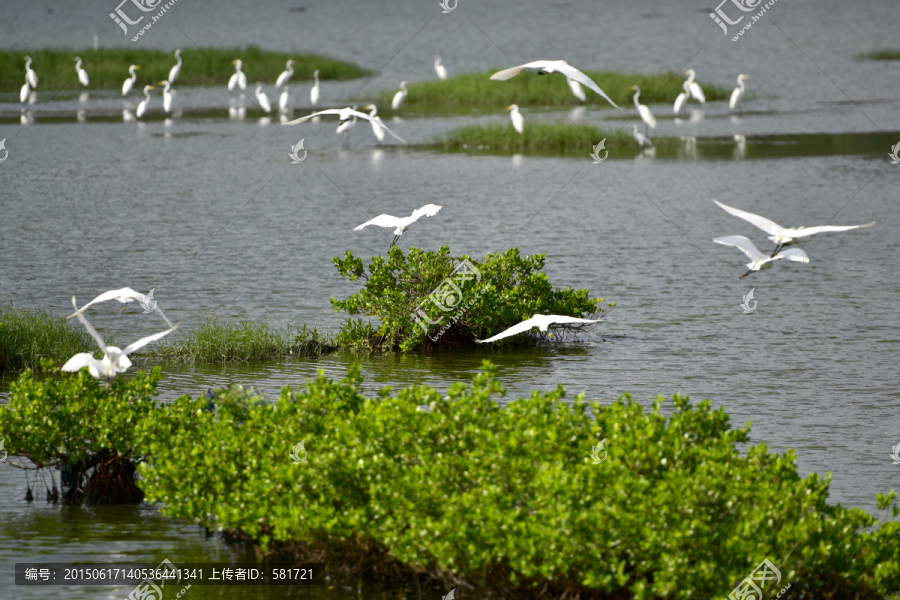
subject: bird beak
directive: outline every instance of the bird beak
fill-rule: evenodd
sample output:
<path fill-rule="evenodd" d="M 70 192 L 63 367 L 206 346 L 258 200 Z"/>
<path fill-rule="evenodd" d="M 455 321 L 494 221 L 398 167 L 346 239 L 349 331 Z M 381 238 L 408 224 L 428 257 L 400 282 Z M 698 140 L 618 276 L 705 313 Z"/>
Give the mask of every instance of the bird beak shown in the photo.
<path fill-rule="evenodd" d="M 159 85 L 164 85 L 165 82 L 164 81 L 160 81 L 156 84 Z"/>
<path fill-rule="evenodd" d="M 634 90 L 636 89 L 635 86 L 631 86 L 629 89 L 633 91 Z"/>
<path fill-rule="evenodd" d="M 512 108 L 512 106 L 509 106 L 505 109 L 508 111 L 510 111 Z"/>
<path fill-rule="evenodd" d="M 237 64 L 237 60 L 233 60 L 230 64 L 235 65 Z"/>
<path fill-rule="evenodd" d="M 155 86 L 151 86 L 153 85 L 149 86 L 150 89 L 155 89 Z"/>
<path fill-rule="evenodd" d="M 141 67 L 137 65 L 134 66 L 135 70 L 139 70 Z"/>

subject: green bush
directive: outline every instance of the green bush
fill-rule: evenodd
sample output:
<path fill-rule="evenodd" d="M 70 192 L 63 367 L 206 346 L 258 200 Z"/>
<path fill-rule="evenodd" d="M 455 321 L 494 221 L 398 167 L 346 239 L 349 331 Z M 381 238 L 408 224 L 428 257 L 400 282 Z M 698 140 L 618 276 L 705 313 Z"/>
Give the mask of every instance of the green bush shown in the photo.
<path fill-rule="evenodd" d="M 555 314 L 579 317 L 594 315 L 603 312 L 603 299 L 592 299 L 585 289 L 553 289 L 546 274 L 540 272 L 545 262 L 544 253 L 521 258 L 517 248 L 490 255 L 481 261 L 467 257 L 451 257 L 447 245 L 428 253 L 412 246 L 407 255 L 395 245 L 386 257 L 374 256 L 367 274 L 362 260 L 347 251 L 344 258 L 334 257 L 333 261 L 340 273 L 352 280 L 365 279 L 365 287 L 345 300 L 330 300 L 336 312 L 343 310 L 352 315 L 377 316 L 381 322 L 377 329 L 366 328 L 351 320 L 341 333 L 343 339 L 386 349 L 414 350 L 430 346 L 474 346 L 476 337 L 482 340 L 537 314 Z M 529 336 L 514 336 L 498 341 L 498 345 L 520 345 L 533 341 Z M 454 270 L 465 264 L 477 270 L 467 273 Z"/>
<path fill-rule="evenodd" d="M 472 125 L 448 133 L 432 142 L 433 147 L 457 150 L 464 149 L 482 149 L 507 152 L 538 151 L 571 152 L 587 158 L 595 145 L 605 139 L 605 148 L 634 144 L 632 133 L 602 131 L 595 127 L 583 124 L 577 125 L 566 123 L 547 123 L 526 121 L 523 134 L 519 134 L 510 124 L 495 124 L 486 126 Z M 600 149 L 599 154 L 603 156 L 604 152 Z"/>
<path fill-rule="evenodd" d="M 83 352 L 94 352 L 98 350 L 96 344 L 83 328 L 74 326 L 62 316 L 54 315 L 47 308 L 23 309 L 10 305 L 0 306 L 0 372 L 28 368 L 39 371 L 41 358 L 48 358 L 63 363 L 76 354 Z M 111 339 L 107 342 L 114 345 L 115 341 Z"/>
<path fill-rule="evenodd" d="M 827 505 L 829 478 L 797 476 L 793 451 L 771 455 L 764 445 L 750 446 L 743 457 L 735 446 L 748 441 L 749 427 L 731 430 L 724 410 L 712 410 L 708 400 L 693 407 L 686 397 L 674 396 L 672 415 L 661 415 L 662 397 L 647 411 L 626 395 L 610 405 L 564 400 L 563 388 L 513 401 L 504 408 L 496 400 L 504 394 L 489 363 L 470 385 L 454 383 L 444 397 L 426 386 L 413 386 L 392 396 L 388 387 L 373 399 L 363 398 L 358 367 L 339 383 L 320 375 L 302 391 L 284 390 L 275 405 L 254 405 L 224 392 L 214 414 L 205 409 L 208 400 L 183 397 L 138 424 L 152 460 L 138 467 L 149 499 L 165 502 L 164 513 L 253 540 L 264 552 L 335 558 L 341 565 L 392 564 L 408 573 L 424 573 L 509 597 L 652 598 L 722 598 L 767 557 L 782 573 L 782 582 L 806 597 L 881 599 L 895 590 L 900 570 L 897 522 L 881 523 L 861 510 Z M 591 447 L 606 438 L 606 461 L 595 465 L 588 457 Z M 288 453 L 302 439 L 309 456 L 295 465 Z M 879 496 L 879 508 L 888 509 L 896 495 Z"/>

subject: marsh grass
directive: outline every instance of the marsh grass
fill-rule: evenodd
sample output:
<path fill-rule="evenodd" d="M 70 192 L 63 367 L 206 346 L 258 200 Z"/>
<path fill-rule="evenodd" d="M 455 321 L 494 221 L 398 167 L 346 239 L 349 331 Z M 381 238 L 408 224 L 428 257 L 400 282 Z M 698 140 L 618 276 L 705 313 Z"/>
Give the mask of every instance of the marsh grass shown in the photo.
<path fill-rule="evenodd" d="M 862 54 L 858 56 L 859 59 L 868 60 L 900 60 L 900 50 L 882 49 L 884 50 L 880 50 Z"/>
<path fill-rule="evenodd" d="M 93 352 L 97 350 L 96 344 L 84 329 L 75 327 L 62 316 L 52 314 L 48 308 L 23 309 L 10 305 L 0 306 L 0 372 L 21 370 L 28 368 L 41 371 L 40 358 L 49 358 L 60 364 L 64 363 L 75 354 L 83 352 Z M 115 344 L 114 340 L 109 340 L 109 344 Z"/>
<path fill-rule="evenodd" d="M 248 320 L 236 321 L 221 321 L 215 317 L 209 317 L 185 336 L 166 340 L 149 356 L 156 360 L 193 363 L 239 362 L 258 361 L 304 355 L 319 355 L 336 349 L 334 343 L 315 328 L 296 328 L 291 325 L 275 327 L 264 321 L 260 323 Z"/>
<path fill-rule="evenodd" d="M 523 134 L 517 133 L 511 124 L 473 125 L 449 132 L 445 137 L 434 140 L 429 146 L 436 148 L 451 150 L 483 150 L 507 152 L 522 151 L 560 151 L 568 153 L 583 153 L 586 157 L 595 145 L 605 138 L 605 148 L 633 144 L 631 133 L 603 131 L 587 124 L 574 125 L 567 123 L 543 123 L 526 121 Z"/>
<path fill-rule="evenodd" d="M 513 104 L 524 106 L 558 106 L 569 107 L 579 103 L 572 94 L 564 77 L 559 75 L 540 76 L 533 72 L 525 72 L 507 81 L 492 81 L 489 76 L 496 71 L 461 74 L 446 80 L 432 80 L 408 85 L 408 95 L 401 110 L 407 106 L 425 105 L 433 107 L 457 105 L 503 107 Z M 685 75 L 668 73 L 654 75 L 585 71 L 621 108 L 627 109 L 633 104 L 631 86 L 637 85 L 642 89 L 641 103 L 673 102 L 681 91 Z M 729 96 L 730 90 L 707 83 L 699 82 L 704 91 L 707 101 L 722 100 Z M 598 94 L 586 88 L 587 104 L 613 107 Z M 396 89 L 381 94 L 380 103 L 389 106 Z"/>
<path fill-rule="evenodd" d="M 141 66 L 134 89 L 139 90 L 146 84 L 154 85 L 168 76 L 169 71 L 176 63 L 173 52 L 147 49 L 125 48 L 121 49 L 100 49 L 95 53 L 93 49 L 71 50 L 42 50 L 0 51 L 0 92 L 18 92 L 24 82 L 25 73 L 23 56 L 28 55 L 33 59 L 32 67 L 39 77 L 38 91 L 120 89 L 125 79 L 129 77 L 128 68 L 132 63 Z M 357 65 L 313 54 L 293 54 L 265 51 L 251 45 L 246 48 L 184 48 L 182 53 L 183 65 L 175 86 L 225 86 L 234 70 L 232 60 L 241 59 L 250 85 L 259 80 L 271 86 L 283 70 L 288 59 L 294 59 L 294 74 L 290 82 L 312 80 L 314 70 L 320 69 L 320 79 L 333 80 L 348 80 L 364 76 L 368 72 Z M 84 60 L 83 68 L 88 72 L 90 84 L 85 88 L 78 82 L 74 59 L 77 55 Z"/>

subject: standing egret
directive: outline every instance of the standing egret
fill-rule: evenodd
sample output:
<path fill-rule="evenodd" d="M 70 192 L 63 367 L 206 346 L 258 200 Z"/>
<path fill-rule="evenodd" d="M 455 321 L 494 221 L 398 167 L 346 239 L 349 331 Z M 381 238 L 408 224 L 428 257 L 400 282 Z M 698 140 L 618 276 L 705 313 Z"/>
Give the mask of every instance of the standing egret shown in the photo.
<path fill-rule="evenodd" d="M 400 86 L 400 90 L 396 92 L 392 100 L 391 107 L 394 110 L 398 110 L 404 101 L 406 97 L 408 92 L 406 86 L 407 81 L 401 81 Z"/>
<path fill-rule="evenodd" d="M 358 112 L 355 109 L 347 107 L 342 109 L 329 109 L 313 113 L 308 115 L 283 124 L 288 125 L 294 125 L 302 123 L 312 119 L 315 119 L 322 115 L 339 115 L 339 119 L 341 126 L 349 124 L 343 131 L 339 126 L 337 133 L 342 133 L 351 127 L 357 118 L 361 118 L 370 122 L 374 120 L 373 117 L 367 114 Z M 393 132 L 378 118 L 378 124 L 386 131 L 401 142 L 406 143 L 403 139 Z"/>
<path fill-rule="evenodd" d="M 29 84 L 32 89 L 36 89 L 38 86 L 38 77 L 35 71 L 31 68 L 32 60 L 31 56 L 25 56 L 24 59 L 26 62 L 25 68 L 26 70 L 26 80 Z"/>
<path fill-rule="evenodd" d="M 570 77 L 567 77 L 567 82 L 573 94 L 579 101 L 584 102 L 586 101 L 586 96 L 581 84 Z"/>
<path fill-rule="evenodd" d="M 737 82 L 738 86 L 734 89 L 731 95 L 729 102 L 729 109 L 733 110 L 739 103 L 745 90 L 745 87 L 743 81 L 750 78 L 744 74 L 740 74 L 737 78 Z"/>
<path fill-rule="evenodd" d="M 181 49 L 176 49 L 173 55 L 177 58 L 177 63 L 170 69 L 169 74 L 167 79 L 170 84 L 174 84 L 179 75 L 182 66 Z"/>
<path fill-rule="evenodd" d="M 80 353 L 75 355 L 61 367 L 61 371 L 76 372 L 87 366 L 91 375 L 96 378 L 111 378 L 133 366 L 127 355 L 167 335 L 177 329 L 177 325 L 166 331 L 142 338 L 123 349 L 113 346 L 107 346 L 103 339 L 81 313 L 78 309 L 74 295 L 72 301 L 76 311 L 76 315 L 90 335 L 97 343 L 104 355 L 101 361 L 96 359 L 89 353 Z"/>
<path fill-rule="evenodd" d="M 443 80 L 447 80 L 447 70 L 442 64 L 442 60 L 440 56 L 435 56 L 434 69 L 439 79 Z"/>
<path fill-rule="evenodd" d="M 235 86 L 239 87 L 242 91 L 246 89 L 247 81 L 246 75 L 242 71 L 242 62 L 239 58 L 230 63 L 235 66 L 235 73 L 230 78 L 228 84 L 228 91 L 234 90 Z"/>
<path fill-rule="evenodd" d="M 279 97 L 279 112 L 285 112 L 289 110 L 289 104 L 290 96 L 289 87 L 285 86 L 282 92 Z"/>
<path fill-rule="evenodd" d="M 153 298 L 154 288 L 146 295 L 138 292 L 130 288 L 126 287 L 120 289 L 108 291 L 99 295 L 85 305 L 75 313 L 66 317 L 68 319 L 72 318 L 78 313 L 83 313 L 86 309 L 95 304 L 112 300 L 122 303 L 122 312 L 124 312 L 129 302 L 137 301 L 144 310 L 145 315 L 151 312 L 157 312 L 166 322 L 171 328 L 173 324 L 166 316 L 159 307 L 157 301 Z"/>
<path fill-rule="evenodd" d="M 143 89 L 145 99 L 140 102 L 137 107 L 135 113 L 136 118 L 141 118 L 146 112 L 150 100 L 150 96 L 149 91 L 156 88 L 151 85 L 146 85 Z"/>
<path fill-rule="evenodd" d="M 408 217 L 400 218 L 385 214 L 380 215 L 354 228 L 353 231 L 358 231 L 370 225 L 375 225 L 381 227 L 393 227 L 395 236 L 392 242 L 391 247 L 395 245 L 402 233 L 409 229 L 412 223 L 424 216 L 430 217 L 435 215 L 443 207 L 433 204 L 428 204 L 416 210 Z"/>
<path fill-rule="evenodd" d="M 310 92 L 310 98 L 312 106 L 316 105 L 318 101 L 320 96 L 319 85 L 319 71 L 318 69 L 314 71 L 314 78 L 315 82 Z"/>
<path fill-rule="evenodd" d="M 364 109 L 370 111 L 369 115 L 371 118 L 370 122 L 372 127 L 373 133 L 379 142 L 384 140 L 384 129 L 382 120 L 377 115 L 377 108 L 373 103 L 364 107 Z"/>
<path fill-rule="evenodd" d="M 693 69 L 688 69 L 683 73 L 689 77 L 685 83 L 685 86 L 692 97 L 702 104 L 705 103 L 705 96 L 700 86 L 695 80 L 696 74 Z"/>
<path fill-rule="evenodd" d="M 261 82 L 257 82 L 255 93 L 256 98 L 262 110 L 267 113 L 271 113 L 271 105 L 266 94 L 262 90 L 262 86 Z"/>
<path fill-rule="evenodd" d="M 170 82 L 167 80 L 161 80 L 157 85 L 164 86 L 163 95 L 163 104 L 164 112 L 168 114 L 171 110 L 172 102 L 172 94 L 170 90 Z"/>
<path fill-rule="evenodd" d="M 677 96 L 673 106 L 673 113 L 678 115 L 690 96 L 690 92 L 686 80 L 683 84 L 683 91 Z"/>
<path fill-rule="evenodd" d="M 136 81 L 137 77 L 136 70 L 141 68 L 137 65 L 132 64 L 129 68 L 130 78 L 125 80 L 122 87 L 122 95 L 127 96 L 132 89 Z"/>
<path fill-rule="evenodd" d="M 636 124 L 632 124 L 633 128 L 633 136 L 634 138 L 641 148 L 648 146 L 652 147 L 653 145 L 650 139 L 643 134 L 639 132 Z"/>
<path fill-rule="evenodd" d="M 712 239 L 716 243 L 736 247 L 742 251 L 753 261 L 745 266 L 750 270 L 739 278 L 745 277 L 753 272 L 771 268 L 773 262 L 777 260 L 784 259 L 795 262 L 809 263 L 809 259 L 806 253 L 802 249 L 796 248 L 787 249 L 777 254 L 770 256 L 763 255 L 747 237 L 735 235 Z"/>
<path fill-rule="evenodd" d="M 520 134 L 523 134 L 524 128 L 524 119 L 517 105 L 514 104 L 509 106 L 506 110 L 510 111 L 510 115 L 514 129 Z"/>
<path fill-rule="evenodd" d="M 551 61 L 547 60 L 540 60 L 496 72 L 489 78 L 492 80 L 504 81 L 516 76 L 525 70 L 537 70 L 538 75 L 542 75 L 555 73 L 559 73 L 576 82 L 587 87 L 597 93 L 609 102 L 613 107 L 619 108 L 597 84 L 589 77 L 584 73 L 568 64 L 566 61 L 562 60 Z"/>
<path fill-rule="evenodd" d="M 282 72 L 279 76 L 276 81 L 276 88 L 279 88 L 286 84 L 292 76 L 294 72 L 293 67 L 293 60 L 288 60 L 286 64 L 286 70 Z"/>
<path fill-rule="evenodd" d="M 79 56 L 72 59 L 76 61 L 76 66 L 75 66 L 79 81 L 83 86 L 89 86 L 89 77 L 86 71 L 82 67 L 82 60 Z"/>
<path fill-rule="evenodd" d="M 764 217 L 728 206 L 714 200 L 717 205 L 728 213 L 747 221 L 769 234 L 769 239 L 776 244 L 776 254 L 782 247 L 795 244 L 801 238 L 824 232 L 838 232 L 872 227 L 876 222 L 853 226 L 832 226 L 828 225 L 809 227 L 785 228 Z"/>
<path fill-rule="evenodd" d="M 645 105 L 639 104 L 639 99 L 641 92 L 640 88 L 637 86 L 633 86 L 629 89 L 635 91 L 633 102 L 642 120 L 645 124 L 645 134 L 650 133 L 646 128 L 647 127 L 655 129 L 657 124 L 656 120 L 649 108 Z"/>
<path fill-rule="evenodd" d="M 549 327 L 554 324 L 592 324 L 603 320 L 601 319 L 586 319 L 560 315 L 546 315 L 536 314 L 531 318 L 526 320 L 494 336 L 484 340 L 475 340 L 479 343 L 485 343 L 492 342 L 524 332 L 528 331 L 536 327 L 542 332 L 547 332 Z"/>
<path fill-rule="evenodd" d="M 20 102 L 25 104 L 30 94 L 31 90 L 27 79 L 25 83 L 20 90 Z"/>

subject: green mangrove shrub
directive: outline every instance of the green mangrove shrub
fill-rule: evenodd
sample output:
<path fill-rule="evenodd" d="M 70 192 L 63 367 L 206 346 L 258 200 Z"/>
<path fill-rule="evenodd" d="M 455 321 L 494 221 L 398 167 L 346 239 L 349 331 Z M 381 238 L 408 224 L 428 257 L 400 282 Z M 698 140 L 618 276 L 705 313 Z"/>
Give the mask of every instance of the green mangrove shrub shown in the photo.
<path fill-rule="evenodd" d="M 115 380 L 109 384 L 99 382 L 84 369 L 76 373 L 35 380 L 31 369 L 26 369 L 10 387 L 9 403 L 0 407 L 0 439 L 5 439 L 10 457 L 26 458 L 38 469 L 60 468 L 63 500 L 85 500 L 104 503 L 137 502 L 144 497 L 135 482 L 136 466 L 144 457 L 137 443 L 134 426 L 156 409 L 156 386 L 161 377 L 161 369 L 155 368 L 151 373 L 137 372 L 132 378 Z M 53 370 L 52 362 L 44 358 L 42 366 L 44 370 Z M 58 494 L 54 480 L 52 496 Z"/>
<path fill-rule="evenodd" d="M 635 144 L 630 131 L 603 131 L 590 125 L 563 123 L 547 123 L 526 121 L 523 135 L 516 132 L 511 124 L 471 125 L 450 132 L 432 142 L 431 147 L 455 150 L 469 150 L 482 149 L 505 152 L 546 151 L 576 153 L 586 157 L 601 140 L 605 140 L 604 148 L 627 146 Z"/>
<path fill-rule="evenodd" d="M 25 368 L 40 370 L 40 359 L 45 358 L 64 362 L 77 353 L 97 351 L 96 344 L 83 328 L 75 328 L 63 317 L 52 313 L 47 308 L 25 309 L 10 305 L 0 306 L 0 372 L 21 370 Z M 115 340 L 109 340 L 109 344 L 115 344 Z"/>
<path fill-rule="evenodd" d="M 471 384 L 454 383 L 445 396 L 426 386 L 413 386 L 394 395 L 386 387 L 374 399 L 362 396 L 360 370 L 354 367 L 341 382 L 320 375 L 300 390 L 285 389 L 271 406 L 223 399 L 213 413 L 206 409 L 208 399 L 181 398 L 138 424 L 151 460 L 138 466 L 149 500 L 164 502 L 163 513 L 252 540 L 263 553 L 322 559 L 374 570 L 427 574 L 447 583 L 507 597 L 682 599 L 724 597 L 766 557 L 778 568 L 796 597 L 881 599 L 895 591 L 900 571 L 899 523 L 881 522 L 861 510 L 826 504 L 830 478 L 798 477 L 793 451 L 771 455 L 764 444 L 737 449 L 749 441 L 749 426 L 733 430 L 724 411 L 675 394 L 664 416 L 661 396 L 648 411 L 625 395 L 612 404 L 587 403 L 581 395 L 568 402 L 562 388 L 500 405 L 504 392 L 487 362 Z M 879 507 L 897 514 L 894 493 L 879 496 Z M 600 463 L 590 458 L 591 448 L 606 439 Z M 306 454 L 290 456 L 293 447 L 303 441 Z"/>
<path fill-rule="evenodd" d="M 375 348 L 409 351 L 431 346 L 474 346 L 474 340 L 488 337 L 537 314 L 558 314 L 578 317 L 602 314 L 616 304 L 604 304 L 604 299 L 590 298 L 588 289 L 552 288 L 546 273 L 541 272 L 545 263 L 544 253 L 521 257 L 518 248 L 488 255 L 482 260 L 451 256 L 447 245 L 434 252 L 411 247 L 407 255 L 395 245 L 386 257 L 374 256 L 367 272 L 362 259 L 347 251 L 344 257 L 334 257 L 333 261 L 340 274 L 352 280 L 365 279 L 365 287 L 345 300 L 330 299 L 335 311 L 345 311 L 350 315 L 376 316 L 381 321 L 377 329 L 362 327 L 358 321 L 348 321 L 339 338 Z M 535 338 L 516 336 L 502 340 L 497 344 L 508 345 L 530 343 Z"/>

